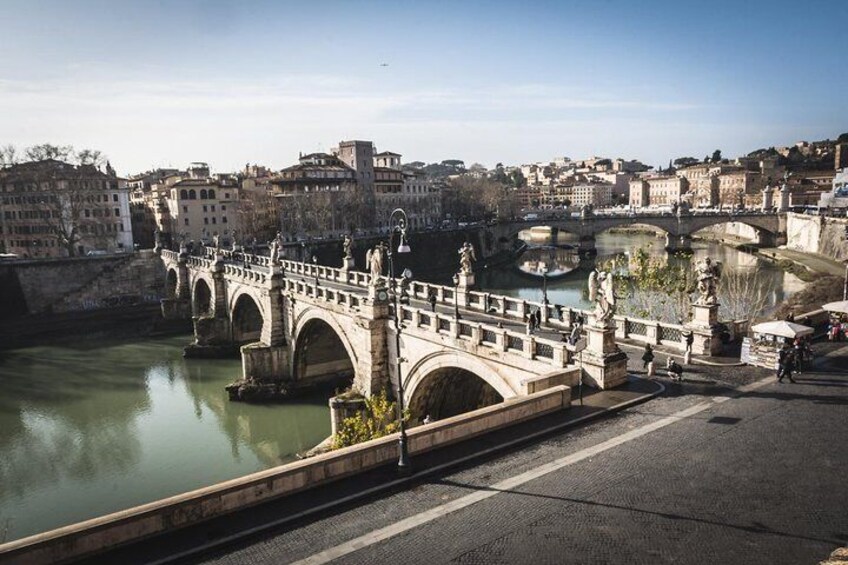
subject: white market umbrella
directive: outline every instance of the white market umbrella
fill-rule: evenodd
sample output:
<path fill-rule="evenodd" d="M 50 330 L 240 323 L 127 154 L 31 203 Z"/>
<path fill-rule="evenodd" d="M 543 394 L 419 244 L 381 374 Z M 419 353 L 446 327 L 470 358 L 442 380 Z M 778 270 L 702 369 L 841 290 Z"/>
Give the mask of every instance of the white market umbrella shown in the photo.
<path fill-rule="evenodd" d="M 848 300 L 842 300 L 844 301 L 839 301 L 827 303 L 822 306 L 823 309 L 831 312 L 848 313 Z"/>
<path fill-rule="evenodd" d="M 754 325 L 751 329 L 756 333 L 771 335 L 787 338 L 792 338 L 812 334 L 814 330 L 812 327 L 785 321 L 771 321 Z"/>

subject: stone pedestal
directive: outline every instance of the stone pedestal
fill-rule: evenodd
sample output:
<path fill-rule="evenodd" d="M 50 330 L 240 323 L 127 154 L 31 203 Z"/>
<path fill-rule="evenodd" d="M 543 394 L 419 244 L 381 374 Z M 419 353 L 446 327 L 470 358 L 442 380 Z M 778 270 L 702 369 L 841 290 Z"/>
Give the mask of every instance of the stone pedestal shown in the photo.
<path fill-rule="evenodd" d="M 475 284 L 475 277 L 474 273 L 469 273 L 459 272 L 458 275 L 459 282 L 458 283 L 458 289 L 460 292 L 469 290 L 473 288 Z"/>
<path fill-rule="evenodd" d="M 790 195 L 789 190 L 786 184 L 784 183 L 780 191 L 779 196 L 778 212 L 784 213 L 789 209 L 790 199 Z"/>
<path fill-rule="evenodd" d="M 342 265 L 340 269 L 342 271 L 350 271 L 355 270 L 355 261 L 353 257 L 344 257 L 342 261 Z"/>
<path fill-rule="evenodd" d="M 334 436 L 338 432 L 338 428 L 345 419 L 357 415 L 355 414 L 365 412 L 365 399 L 361 397 L 336 396 L 329 399 L 329 405 L 331 412 L 331 432 Z"/>
<path fill-rule="evenodd" d="M 587 348 L 581 353 L 577 354 L 578 362 L 582 361 L 583 378 L 587 384 L 602 389 L 608 389 L 623 384 L 627 379 L 627 355 L 619 349 L 615 342 L 615 327 L 600 327 L 593 325 L 587 325 L 585 329 L 587 337 Z"/>
<path fill-rule="evenodd" d="M 774 206 L 773 201 L 773 191 L 770 187 L 766 187 L 763 191 L 762 205 L 761 210 L 764 212 L 770 212 Z"/>
<path fill-rule="evenodd" d="M 692 304 L 692 319 L 687 325 L 688 329 L 693 332 L 693 342 L 691 352 L 700 355 L 717 355 L 722 351 L 722 346 L 717 329 L 719 304 L 706 305 Z"/>
<path fill-rule="evenodd" d="M 270 346 L 258 342 L 241 347 L 243 375 L 244 379 L 251 380 L 290 380 L 289 348 L 285 345 Z"/>
<path fill-rule="evenodd" d="M 718 322 L 718 304 L 709 305 L 693 304 L 692 307 L 692 319 L 689 325 L 694 328 L 713 328 Z"/>

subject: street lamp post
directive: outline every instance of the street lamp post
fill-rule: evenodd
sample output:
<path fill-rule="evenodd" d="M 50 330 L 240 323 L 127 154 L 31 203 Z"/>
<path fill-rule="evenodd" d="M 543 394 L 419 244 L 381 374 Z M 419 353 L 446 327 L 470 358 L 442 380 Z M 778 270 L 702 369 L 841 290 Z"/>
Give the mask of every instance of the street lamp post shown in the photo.
<path fill-rule="evenodd" d="M 403 359 L 400 352 L 400 336 L 402 326 L 400 320 L 400 298 L 394 276 L 393 251 L 393 239 L 396 232 L 400 234 L 399 244 L 397 248 L 397 253 L 408 253 L 412 251 L 406 240 L 406 229 L 409 221 L 404 209 L 398 208 L 391 213 L 389 221 L 390 225 L 388 253 L 390 276 L 390 288 L 393 292 L 394 298 L 394 315 L 396 359 L 398 409 L 399 431 L 400 429 L 398 469 L 400 473 L 407 473 L 411 469 L 408 452 L 406 428 L 404 417 L 405 412 L 402 367 Z M 404 269 L 404 277 L 411 278 L 411 273 L 408 269 Z"/>

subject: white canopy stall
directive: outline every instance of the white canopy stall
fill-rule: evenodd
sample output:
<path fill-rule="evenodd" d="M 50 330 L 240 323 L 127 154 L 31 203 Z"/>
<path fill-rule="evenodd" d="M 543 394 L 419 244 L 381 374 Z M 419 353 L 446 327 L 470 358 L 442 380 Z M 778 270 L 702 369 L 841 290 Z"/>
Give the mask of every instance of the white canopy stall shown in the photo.
<path fill-rule="evenodd" d="M 741 361 L 748 364 L 773 369 L 777 367 L 778 352 L 787 339 L 791 340 L 801 336 L 812 335 L 815 330 L 811 327 L 787 321 L 772 321 L 754 325 L 751 329 L 753 333 L 753 338 L 743 338 Z"/>

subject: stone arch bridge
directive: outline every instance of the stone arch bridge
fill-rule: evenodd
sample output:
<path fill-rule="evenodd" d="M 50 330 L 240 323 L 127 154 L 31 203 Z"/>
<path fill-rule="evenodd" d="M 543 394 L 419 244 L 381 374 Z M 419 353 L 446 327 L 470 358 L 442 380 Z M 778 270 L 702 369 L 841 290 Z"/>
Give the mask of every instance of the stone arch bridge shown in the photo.
<path fill-rule="evenodd" d="M 688 211 L 684 213 L 676 214 L 648 211 L 614 214 L 592 214 L 576 217 L 558 215 L 549 211 L 539 211 L 537 219 L 501 223 L 487 228 L 497 240 L 503 242 L 511 241 L 521 231 L 534 226 L 547 226 L 556 231 L 563 231 L 573 234 L 579 238 L 579 246 L 581 253 L 593 253 L 595 249 L 595 237 L 606 230 L 623 227 L 627 227 L 637 224 L 650 226 L 666 232 L 666 249 L 672 252 L 691 250 L 691 242 L 693 234 L 707 227 L 734 222 L 741 223 L 753 228 L 757 235 L 756 243 L 762 246 L 776 246 L 786 242 L 786 213 L 766 212 L 751 210 L 741 211 L 704 213 Z"/>
<path fill-rule="evenodd" d="M 342 376 L 358 391 L 366 395 L 388 388 L 397 390 L 399 355 L 405 399 L 417 418 L 434 407 L 432 398 L 438 395 L 443 417 L 458 394 L 449 394 L 453 390 L 479 397 L 484 404 L 531 393 L 560 384 L 572 386 L 581 381 L 603 388 L 614 387 L 626 380 L 626 356 L 617 349 L 590 348 L 578 355 L 561 338 L 583 312 L 548 304 L 541 304 L 472 290 L 462 286 L 441 286 L 412 280 L 407 289 L 409 299 L 396 306 L 373 287 L 369 273 L 285 260 L 272 267 L 269 257 L 207 249 L 207 254 L 198 256 L 164 250 L 160 254 L 166 269 L 167 296 L 162 302 L 163 313 L 167 318 L 192 317 L 196 342 L 187 348 L 187 354 L 214 356 L 222 351 L 240 351 L 244 378 L 287 380 L 294 388 Z M 646 322 L 634 330 L 651 342 L 683 345 L 680 330 Z M 545 330 L 529 336 L 523 325 L 526 313 L 539 309 Z M 396 346 L 395 315 L 400 323 L 400 351 Z M 399 287 L 399 282 L 386 279 L 389 292 Z M 437 298 L 435 308 L 428 303 L 431 293 Z M 619 333 L 627 330 L 627 323 L 621 323 Z"/>

